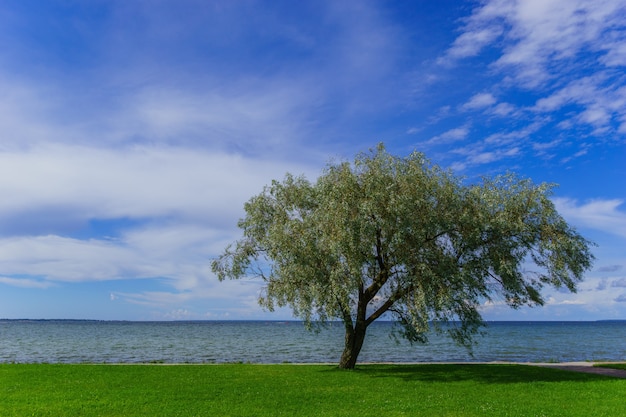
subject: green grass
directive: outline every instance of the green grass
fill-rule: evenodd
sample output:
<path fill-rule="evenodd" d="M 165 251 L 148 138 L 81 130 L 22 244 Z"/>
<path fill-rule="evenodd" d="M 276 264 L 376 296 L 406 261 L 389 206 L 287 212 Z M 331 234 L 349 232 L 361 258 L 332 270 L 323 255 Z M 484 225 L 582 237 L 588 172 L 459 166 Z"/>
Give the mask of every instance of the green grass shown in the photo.
<path fill-rule="evenodd" d="M 600 367 L 617 369 L 626 370 L 626 363 L 605 363 L 601 364 L 596 364 L 593 366 Z"/>
<path fill-rule="evenodd" d="M 341 371 L 332 366 L 318 365 L 251 365 L 247 364 L 209 365 L 86 365 L 0 364 L 0 416 L 318 416 L 609 416 L 626 415 L 626 380 L 522 365 L 364 365 L 353 371 Z"/>

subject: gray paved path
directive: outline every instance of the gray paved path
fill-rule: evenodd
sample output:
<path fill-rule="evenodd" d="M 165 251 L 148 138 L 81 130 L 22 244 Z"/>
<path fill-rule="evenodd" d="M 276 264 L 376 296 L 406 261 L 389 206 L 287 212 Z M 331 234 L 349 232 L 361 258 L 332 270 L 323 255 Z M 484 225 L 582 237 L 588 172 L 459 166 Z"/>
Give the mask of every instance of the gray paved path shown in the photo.
<path fill-rule="evenodd" d="M 593 366 L 595 363 L 583 362 L 573 362 L 569 363 L 558 363 L 554 364 L 550 363 L 546 363 L 528 364 L 530 365 L 546 367 L 570 371 L 596 374 L 626 379 L 626 370 L 598 367 Z"/>

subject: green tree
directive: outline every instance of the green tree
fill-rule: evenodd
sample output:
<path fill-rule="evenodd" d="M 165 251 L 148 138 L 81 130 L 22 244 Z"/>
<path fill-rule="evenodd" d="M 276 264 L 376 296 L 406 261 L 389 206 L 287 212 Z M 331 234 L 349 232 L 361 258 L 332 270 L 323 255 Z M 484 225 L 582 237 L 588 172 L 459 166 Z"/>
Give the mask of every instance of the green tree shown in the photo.
<path fill-rule="evenodd" d="M 294 314 L 308 324 L 340 319 L 345 326 L 345 343 L 338 367 L 353 369 L 362 346 L 368 326 L 383 315 L 396 320 L 400 334 L 413 342 L 425 342 L 430 326 L 448 334 L 458 343 L 471 346 L 472 337 L 482 324 L 480 305 L 488 300 L 503 301 L 514 308 L 544 304 L 541 291 L 545 285 L 576 291 L 576 285 L 593 261 L 588 242 L 563 220 L 550 200 L 551 185 L 538 185 L 510 174 L 484 179 L 477 185 L 465 185 L 462 179 L 430 163 L 423 154 L 416 152 L 405 158 L 393 157 L 380 145 L 377 149 L 358 155 L 353 163 L 330 164 L 315 183 L 287 174 L 283 182 L 275 181 L 245 204 L 246 216 L 237 223 L 244 235 L 211 264 L 219 280 L 255 276 L 264 280 L 266 285 L 259 299 L 260 304 L 271 311 L 277 306 L 290 306 Z"/>

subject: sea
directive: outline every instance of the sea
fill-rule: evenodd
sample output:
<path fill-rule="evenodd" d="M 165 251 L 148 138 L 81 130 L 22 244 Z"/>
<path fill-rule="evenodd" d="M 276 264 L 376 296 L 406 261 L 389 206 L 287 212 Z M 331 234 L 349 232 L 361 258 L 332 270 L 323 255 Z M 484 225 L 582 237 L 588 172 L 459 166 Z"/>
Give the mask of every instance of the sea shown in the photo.
<path fill-rule="evenodd" d="M 149 322 L 71 320 L 0 320 L 0 363 L 337 363 L 343 347 L 344 330 L 341 322 L 331 323 L 315 331 L 308 331 L 300 321 L 183 321 Z M 626 361 L 626 321 L 560 322 L 517 322 L 487 322 L 471 351 L 457 345 L 445 335 L 431 333 L 427 344 L 412 344 L 389 336 L 393 327 L 392 322 L 375 322 L 369 328 L 358 362 L 422 363 L 427 362 L 491 362 L 496 361 L 529 362 L 606 361 Z"/>

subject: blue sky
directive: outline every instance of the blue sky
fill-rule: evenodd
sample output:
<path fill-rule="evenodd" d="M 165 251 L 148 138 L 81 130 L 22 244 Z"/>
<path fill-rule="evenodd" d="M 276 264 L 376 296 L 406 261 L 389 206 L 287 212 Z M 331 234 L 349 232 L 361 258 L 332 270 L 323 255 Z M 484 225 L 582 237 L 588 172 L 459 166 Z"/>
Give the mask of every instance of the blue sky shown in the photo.
<path fill-rule="evenodd" d="M 512 311 L 497 303 L 482 306 L 486 320 L 573 320 L 626 319 L 626 5 L 623 0 L 345 1 L 158 1 L 5 0 L 0 7 L 0 196 L 0 318 L 67 318 L 149 320 L 192 319 L 289 319 L 289 310 L 265 313 L 255 303 L 260 286 L 256 281 L 218 282 L 210 270 L 210 260 L 239 235 L 235 222 L 243 215 L 243 203 L 269 183 L 289 172 L 315 179 L 329 160 L 348 159 L 382 141 L 393 154 L 405 155 L 416 149 L 471 181 L 510 170 L 539 182 L 559 183 L 553 199 L 564 218 L 595 243 L 596 262 L 576 294 L 547 289 L 545 307 Z"/>

